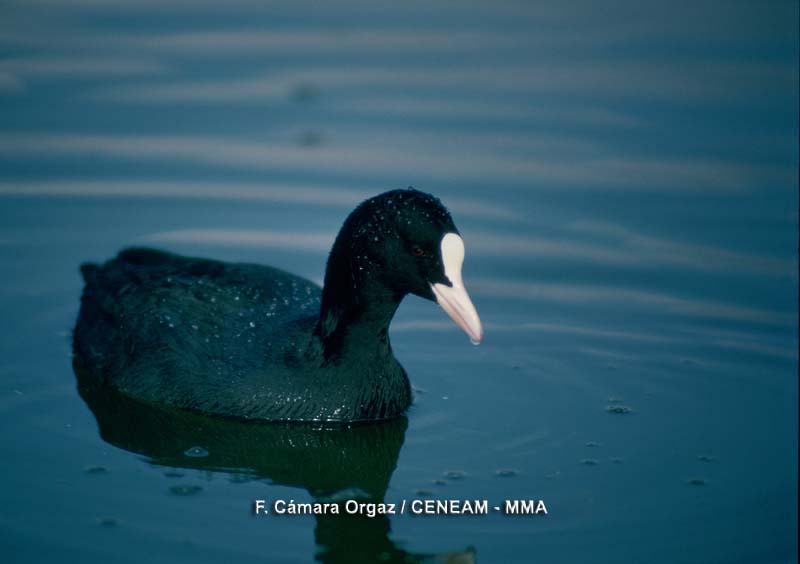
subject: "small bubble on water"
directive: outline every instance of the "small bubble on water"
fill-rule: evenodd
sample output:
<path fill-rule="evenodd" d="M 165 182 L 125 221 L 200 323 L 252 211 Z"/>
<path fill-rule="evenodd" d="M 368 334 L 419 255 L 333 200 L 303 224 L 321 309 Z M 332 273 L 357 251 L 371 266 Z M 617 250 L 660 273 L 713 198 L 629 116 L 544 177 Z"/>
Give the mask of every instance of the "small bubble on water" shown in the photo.
<path fill-rule="evenodd" d="M 208 450 L 202 447 L 198 446 L 193 446 L 185 451 L 184 454 L 185 456 L 195 458 L 201 458 L 206 457 L 210 454 Z"/>
<path fill-rule="evenodd" d="M 244 474 L 237 473 L 230 475 L 229 480 L 232 483 L 243 484 L 251 482 L 254 479 L 250 475 Z"/>
<path fill-rule="evenodd" d="M 255 323 L 251 321 L 250 323 L 249 321 L 249 325 L 252 329 L 253 328 L 255 327 Z"/>
<path fill-rule="evenodd" d="M 99 517 L 96 521 L 99 526 L 109 528 L 117 527 L 119 524 L 119 520 L 114 517 Z"/>
<path fill-rule="evenodd" d="M 84 470 L 87 474 L 98 475 L 102 474 L 106 474 L 110 471 L 107 467 L 99 465 L 91 465 L 85 467 Z"/>
<path fill-rule="evenodd" d="M 170 487 L 169 490 L 173 495 L 183 496 L 187 496 L 194 495 L 202 491 L 202 487 L 197 485 L 176 485 Z"/>

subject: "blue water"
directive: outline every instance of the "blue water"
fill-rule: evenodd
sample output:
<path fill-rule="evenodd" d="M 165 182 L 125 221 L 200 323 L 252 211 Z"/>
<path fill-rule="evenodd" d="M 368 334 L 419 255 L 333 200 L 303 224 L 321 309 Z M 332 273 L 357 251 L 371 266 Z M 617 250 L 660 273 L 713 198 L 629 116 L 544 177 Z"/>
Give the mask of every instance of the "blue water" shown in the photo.
<path fill-rule="evenodd" d="M 403 560 L 453 562 L 793 562 L 797 551 L 797 459 L 798 7 L 796 2 L 590 3 L 459 2 L 309 3 L 121 1 L 117 3 L 7 0 L 0 8 L 0 330 L 0 446 L 5 462 L 0 487 L 0 549 L 3 561 L 215 562 L 257 558 L 269 562 Z M 485 325 L 485 342 L 475 348 L 437 306 L 413 297 L 403 302 L 391 329 L 392 345 L 417 391 L 405 424 L 338 435 L 290 432 L 161 416 L 100 396 L 80 397 L 72 367 L 70 335 L 79 308 L 81 261 L 106 259 L 128 244 L 146 244 L 188 254 L 271 264 L 321 282 L 328 247 L 347 213 L 366 196 L 408 185 L 436 194 L 449 207 L 466 243 L 465 282 Z M 369 522 L 251 515 L 254 499 L 312 501 L 327 487 L 348 495 L 372 486 L 388 502 L 417 499 L 543 499 L 548 516 L 394 516 Z M 209 450 L 207 458 L 183 454 L 194 446 Z"/>

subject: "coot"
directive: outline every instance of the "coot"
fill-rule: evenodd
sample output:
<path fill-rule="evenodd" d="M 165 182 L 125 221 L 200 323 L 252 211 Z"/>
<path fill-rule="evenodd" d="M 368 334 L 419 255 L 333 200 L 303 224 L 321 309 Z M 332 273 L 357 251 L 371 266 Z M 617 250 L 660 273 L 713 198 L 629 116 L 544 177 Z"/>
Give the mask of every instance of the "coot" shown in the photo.
<path fill-rule="evenodd" d="M 413 189 L 390 191 L 362 202 L 346 219 L 329 254 L 323 289 L 310 281 L 273 267 L 185 257 L 152 249 L 130 248 L 103 265 L 85 264 L 80 268 L 86 281 L 74 335 L 76 360 L 87 375 L 139 400 L 229 417 L 283 421 L 357 422 L 399 417 L 412 402 L 408 376 L 393 355 L 388 335 L 389 324 L 402 298 L 409 293 L 437 301 L 476 344 L 482 339 L 482 326 L 460 277 L 465 247 L 451 216 L 437 198 Z"/>

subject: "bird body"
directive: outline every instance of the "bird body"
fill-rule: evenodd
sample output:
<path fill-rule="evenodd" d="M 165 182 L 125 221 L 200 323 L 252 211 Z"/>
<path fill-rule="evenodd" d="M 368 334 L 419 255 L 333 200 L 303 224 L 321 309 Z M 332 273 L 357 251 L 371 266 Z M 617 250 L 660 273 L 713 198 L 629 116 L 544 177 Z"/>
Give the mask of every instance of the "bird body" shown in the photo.
<path fill-rule="evenodd" d="M 74 336 L 75 351 L 86 372 L 95 379 L 139 400 L 229 417 L 283 421 L 372 421 L 400 416 L 412 400 L 407 374 L 393 355 L 388 334 L 391 319 L 404 296 L 411 292 L 445 303 L 434 293 L 458 291 L 445 274 L 440 245 L 446 234 L 458 233 L 449 215 L 437 199 L 412 189 L 385 193 L 363 203 L 346 219 L 329 257 L 323 290 L 308 280 L 273 267 L 185 257 L 161 251 L 139 248 L 127 249 L 101 266 L 86 264 L 81 267 L 86 283 Z M 480 322 L 474 314 L 473 331 L 480 338 Z"/>

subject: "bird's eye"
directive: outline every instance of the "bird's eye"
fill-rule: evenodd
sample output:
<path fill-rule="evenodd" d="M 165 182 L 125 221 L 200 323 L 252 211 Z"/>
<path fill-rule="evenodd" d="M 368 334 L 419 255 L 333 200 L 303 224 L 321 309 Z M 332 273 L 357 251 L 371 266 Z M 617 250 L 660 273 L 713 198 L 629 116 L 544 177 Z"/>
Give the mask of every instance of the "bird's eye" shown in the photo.
<path fill-rule="evenodd" d="M 413 255 L 416 257 L 420 257 L 424 256 L 425 252 L 424 251 L 421 247 L 414 247 L 413 250 Z"/>

